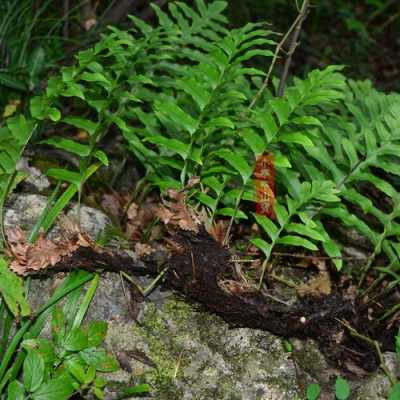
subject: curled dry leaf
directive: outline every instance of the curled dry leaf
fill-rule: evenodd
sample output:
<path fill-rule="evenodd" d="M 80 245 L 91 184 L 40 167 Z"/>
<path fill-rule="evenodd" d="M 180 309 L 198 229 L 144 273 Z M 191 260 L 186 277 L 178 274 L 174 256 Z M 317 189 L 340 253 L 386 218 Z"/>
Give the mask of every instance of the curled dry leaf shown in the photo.
<path fill-rule="evenodd" d="M 218 242 L 222 245 L 224 244 L 227 228 L 229 223 L 226 221 L 220 220 L 217 222 L 213 222 L 212 226 L 208 228 L 208 233 Z"/>
<path fill-rule="evenodd" d="M 332 284 L 329 273 L 327 269 L 326 264 L 323 260 L 319 259 L 315 259 L 314 263 L 317 267 L 319 271 L 319 275 L 315 278 L 299 286 L 297 289 L 298 294 L 302 297 L 306 295 L 310 295 L 318 297 L 330 295 L 332 290 Z"/>
<path fill-rule="evenodd" d="M 27 242 L 26 235 L 19 226 L 16 229 L 7 231 L 7 239 L 11 250 L 9 255 L 15 257 L 10 264 L 10 268 L 19 275 L 25 275 L 31 271 L 37 271 L 56 264 L 65 256 L 71 255 L 79 246 L 78 241 L 67 240 L 60 242 L 54 242 L 45 238 L 44 234 L 41 233 L 35 245 L 31 245 Z"/>
<path fill-rule="evenodd" d="M 121 200 L 117 195 L 113 194 L 106 193 L 102 195 L 102 196 L 100 204 L 105 211 L 110 214 L 113 218 L 118 219 L 121 217 L 122 213 L 122 207 Z"/>
<path fill-rule="evenodd" d="M 138 243 L 135 244 L 135 251 L 136 255 L 140 258 L 142 258 L 145 256 L 152 254 L 154 251 L 154 250 L 150 245 L 143 243 L 138 242 Z"/>
<path fill-rule="evenodd" d="M 127 219 L 125 227 L 125 232 L 128 239 L 135 240 L 141 240 L 142 235 L 149 225 L 153 221 L 157 214 L 158 206 L 156 206 L 152 199 L 145 201 L 140 207 L 135 203 L 130 204 L 129 208 L 127 210 L 126 215 Z"/>
<path fill-rule="evenodd" d="M 199 184 L 200 182 L 200 177 L 198 176 L 192 176 L 189 180 L 186 186 L 186 188 L 191 188 Z"/>
<path fill-rule="evenodd" d="M 176 226 L 184 230 L 190 230 L 188 231 L 198 232 L 198 228 L 200 223 L 194 212 L 195 211 L 190 210 L 186 203 L 186 194 L 183 192 L 179 192 L 175 190 L 171 189 L 166 192 L 172 201 L 163 200 L 163 205 L 157 210 L 157 215 L 164 224 L 169 225 Z"/>
<path fill-rule="evenodd" d="M 76 233 L 72 236 L 66 237 L 59 241 L 53 241 L 45 238 L 45 234 L 41 233 L 36 243 L 32 245 L 28 243 L 25 232 L 19 227 L 15 229 L 6 231 L 7 239 L 10 249 L 8 255 L 14 257 L 10 264 L 10 268 L 19 275 L 23 276 L 35 271 L 38 271 L 55 265 L 65 257 L 71 256 L 79 247 L 89 247 L 96 251 L 100 251 L 98 247 L 85 233 L 80 232 Z"/>

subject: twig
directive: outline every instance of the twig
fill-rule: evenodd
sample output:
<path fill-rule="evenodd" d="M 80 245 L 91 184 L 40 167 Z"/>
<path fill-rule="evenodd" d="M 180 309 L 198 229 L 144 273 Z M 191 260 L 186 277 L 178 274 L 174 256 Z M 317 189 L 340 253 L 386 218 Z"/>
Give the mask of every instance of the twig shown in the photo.
<path fill-rule="evenodd" d="M 397 19 L 400 18 L 400 12 L 397 12 L 387 19 L 380 27 L 381 30 L 383 31 L 391 24 Z"/>
<path fill-rule="evenodd" d="M 292 288 L 296 288 L 299 286 L 295 284 L 295 283 L 291 281 L 281 277 L 273 273 L 271 273 L 270 276 L 272 279 L 277 281 L 281 283 L 286 285 L 287 286 Z"/>
<path fill-rule="evenodd" d="M 397 381 L 395 377 L 394 377 L 386 366 L 384 358 L 379 345 L 378 341 L 372 339 L 359 333 L 351 326 L 345 321 L 335 318 L 336 320 L 346 328 L 347 328 L 351 336 L 352 336 L 363 341 L 376 350 L 379 360 L 380 364 L 379 366 L 382 370 L 387 376 L 393 386 Z"/>
<path fill-rule="evenodd" d="M 301 8 L 299 13 L 299 17 L 300 17 L 292 35 L 288 52 L 280 82 L 278 90 L 278 97 L 282 97 L 284 93 L 285 87 L 286 82 L 288 77 L 293 54 L 298 44 L 298 40 L 301 30 L 302 25 L 306 18 L 308 13 L 309 7 L 309 0 L 304 0 Z"/>
<path fill-rule="evenodd" d="M 147 7 L 142 13 L 140 13 L 139 17 L 144 20 L 149 20 L 154 15 L 154 11 L 151 7 Z M 154 3 L 157 5 L 161 8 L 169 1 L 167 0 L 158 0 Z"/>
<path fill-rule="evenodd" d="M 264 292 L 263 291 L 263 295 L 268 298 L 269 298 L 274 301 L 284 305 L 288 307 L 292 306 L 287 302 L 285 302 L 285 301 L 278 298 L 268 293 Z"/>
<path fill-rule="evenodd" d="M 290 35 L 296 27 L 301 19 L 303 14 L 299 14 L 294 21 L 280 42 L 278 43 L 274 53 L 273 58 L 268 71 L 265 79 L 262 85 L 251 102 L 247 110 L 250 111 L 258 100 L 263 92 L 266 88 L 268 86 L 270 77 L 277 60 L 280 52 L 283 46 Z"/>
<path fill-rule="evenodd" d="M 65 21 L 63 27 L 63 37 L 67 39 L 68 37 L 69 39 L 69 21 L 67 17 L 69 13 L 70 5 L 69 0 L 64 0 L 63 7 L 63 18 L 65 18 Z"/>

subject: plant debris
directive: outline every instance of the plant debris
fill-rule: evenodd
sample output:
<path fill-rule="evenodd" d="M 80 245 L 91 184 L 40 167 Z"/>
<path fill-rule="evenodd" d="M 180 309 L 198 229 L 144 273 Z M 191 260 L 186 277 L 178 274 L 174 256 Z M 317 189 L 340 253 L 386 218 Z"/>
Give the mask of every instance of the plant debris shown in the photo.
<path fill-rule="evenodd" d="M 198 227 L 200 222 L 193 211 L 188 207 L 186 200 L 186 193 L 183 191 L 178 191 L 171 189 L 167 191 L 168 197 L 173 201 L 168 201 L 163 198 L 163 205 L 158 209 L 157 215 L 164 224 L 172 226 L 179 227 L 180 229 L 194 232 L 198 232 Z"/>
<path fill-rule="evenodd" d="M 277 335 L 285 337 L 314 338 L 319 344 L 321 350 L 329 362 L 340 368 L 350 376 L 360 375 L 362 370 L 364 375 L 373 371 L 378 367 L 379 363 L 375 350 L 362 340 L 354 337 L 340 321 L 346 321 L 354 329 L 381 341 L 384 348 L 390 348 L 391 342 L 386 341 L 385 337 L 393 337 L 396 328 L 386 329 L 385 325 L 377 321 L 367 321 L 367 316 L 359 311 L 361 306 L 356 300 L 345 299 L 340 290 L 331 288 L 329 273 L 320 266 L 320 275 L 303 287 L 303 296 L 290 304 L 264 291 L 257 290 L 256 287 L 240 279 L 236 270 L 229 261 L 231 257 L 230 252 L 224 248 L 201 227 L 198 233 L 180 230 L 171 239 L 175 244 L 166 278 L 166 284 L 182 293 L 188 298 L 200 303 L 209 311 L 216 313 L 232 326 L 253 328 L 267 330 Z"/>

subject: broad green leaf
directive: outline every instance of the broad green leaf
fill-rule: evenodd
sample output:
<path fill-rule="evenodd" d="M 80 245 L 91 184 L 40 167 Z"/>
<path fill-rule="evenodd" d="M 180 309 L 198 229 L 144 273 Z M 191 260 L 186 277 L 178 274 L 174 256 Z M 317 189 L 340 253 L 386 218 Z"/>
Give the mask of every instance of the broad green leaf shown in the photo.
<path fill-rule="evenodd" d="M 306 390 L 306 394 L 307 400 L 316 400 L 318 399 L 321 392 L 321 388 L 319 384 L 317 384 L 313 383 L 308 385 Z"/>
<path fill-rule="evenodd" d="M 201 180 L 202 183 L 208 187 L 214 190 L 214 191 L 218 196 L 222 192 L 225 185 L 225 182 L 221 182 L 214 176 L 209 176 L 211 177 L 206 177 Z"/>
<path fill-rule="evenodd" d="M 399 400 L 400 398 L 400 382 L 396 382 L 391 388 L 389 394 L 388 400 Z"/>
<path fill-rule="evenodd" d="M 273 141 L 275 137 L 279 130 L 279 127 L 278 127 L 272 114 L 267 112 L 255 111 L 253 113 L 253 118 L 256 123 L 263 129 L 267 144 Z"/>
<path fill-rule="evenodd" d="M 337 399 L 340 400 L 345 400 L 349 398 L 350 394 L 350 387 L 347 381 L 341 377 L 337 377 L 335 384 L 335 394 Z"/>
<path fill-rule="evenodd" d="M 268 50 L 257 49 L 253 49 L 248 51 L 243 55 L 235 59 L 235 62 L 240 63 L 241 63 L 257 56 L 258 57 L 273 57 L 274 55 L 274 53 L 272 51 Z"/>
<path fill-rule="evenodd" d="M 60 120 L 61 116 L 60 112 L 57 108 L 53 107 L 46 103 L 44 99 L 38 96 L 31 98 L 30 105 L 30 110 L 32 117 L 41 120 L 48 118 L 55 122 Z"/>
<path fill-rule="evenodd" d="M 77 379 L 80 383 L 84 383 L 86 378 L 86 374 L 85 372 L 84 365 L 85 365 L 79 356 L 73 356 L 64 361 L 63 365 L 64 365 L 66 369 L 70 372 L 73 377 Z"/>
<path fill-rule="evenodd" d="M 89 133 L 90 136 L 94 135 L 98 126 L 98 123 L 92 121 L 81 117 L 73 116 L 68 116 L 63 119 L 63 123 L 64 122 L 75 127 L 79 129 L 81 129 Z"/>
<path fill-rule="evenodd" d="M 251 239 L 250 242 L 261 250 L 264 254 L 266 258 L 269 258 L 272 248 L 271 244 L 268 243 L 262 239 L 258 238 L 253 238 L 255 239 Z"/>
<path fill-rule="evenodd" d="M 123 391 L 124 395 L 131 395 L 144 393 L 148 393 L 152 390 L 151 389 L 150 385 L 146 384 L 140 384 L 128 388 Z"/>
<path fill-rule="evenodd" d="M 282 244 L 286 245 L 303 247 L 313 251 L 319 250 L 318 249 L 316 245 L 306 239 L 302 238 L 298 236 L 289 235 L 285 235 L 287 236 L 280 237 L 277 241 L 278 244 Z"/>
<path fill-rule="evenodd" d="M 29 392 L 33 392 L 37 390 L 42 383 L 44 378 L 44 372 L 45 364 L 43 359 L 39 353 L 35 350 L 30 350 L 24 361 L 23 368 L 23 378 L 25 390 Z"/>
<path fill-rule="evenodd" d="M 68 182 L 73 184 L 77 187 L 81 187 L 80 186 L 83 181 L 82 177 L 79 173 L 60 168 L 51 168 L 46 171 L 46 175 L 55 179 Z"/>
<path fill-rule="evenodd" d="M 54 137 L 49 139 L 41 141 L 40 143 L 47 144 L 74 154 L 76 154 L 82 157 L 87 157 L 90 153 L 90 146 L 82 144 L 67 138 L 58 137 Z"/>
<path fill-rule="evenodd" d="M 290 110 L 289 106 L 287 102 L 284 98 L 274 98 L 274 99 L 270 101 L 270 105 L 273 110 L 277 116 L 279 121 L 279 125 L 282 126 L 287 122 L 290 114 Z"/>
<path fill-rule="evenodd" d="M 60 377 L 52 379 L 45 383 L 41 385 L 37 391 L 32 394 L 32 400 L 68 400 L 74 391 L 73 382 L 72 378 L 64 374 Z"/>
<path fill-rule="evenodd" d="M 322 127 L 323 125 L 319 119 L 315 117 L 311 116 L 300 116 L 292 119 L 291 122 L 292 122 L 299 125 L 306 125 Z"/>
<path fill-rule="evenodd" d="M 300 235 L 306 236 L 312 239 L 319 241 L 323 241 L 325 240 L 323 236 L 317 231 L 306 225 L 297 223 L 291 223 L 287 225 L 286 224 L 285 229 L 286 231 L 292 233 L 296 233 Z"/>
<path fill-rule="evenodd" d="M 128 15 L 128 18 L 133 21 L 135 25 L 139 28 L 142 33 L 146 35 L 151 33 L 153 30 L 153 28 L 151 26 L 151 25 L 146 24 L 142 19 L 138 18 L 133 15 Z"/>
<path fill-rule="evenodd" d="M 83 85 L 73 82 L 68 82 L 66 86 L 61 92 L 60 94 L 65 97 L 77 97 L 83 100 L 85 100 L 85 88 Z"/>
<path fill-rule="evenodd" d="M 81 327 L 77 327 L 68 332 L 62 342 L 62 345 L 66 350 L 71 351 L 79 351 L 84 349 L 88 347 L 88 336 Z"/>
<path fill-rule="evenodd" d="M 357 155 L 357 152 L 354 145 L 350 140 L 346 138 L 341 138 L 341 143 L 347 155 L 350 162 L 350 165 L 352 168 L 358 163 L 359 159 Z"/>
<path fill-rule="evenodd" d="M 184 160 L 188 157 L 189 149 L 189 145 L 178 140 L 169 138 L 159 135 L 155 136 L 148 137 L 145 139 L 151 143 L 153 143 L 159 145 L 180 155 Z"/>
<path fill-rule="evenodd" d="M 19 381 L 15 380 L 11 382 L 10 382 L 7 388 L 7 400 L 24 400 L 26 395 L 25 394 L 24 386 L 19 382 Z"/>
<path fill-rule="evenodd" d="M 25 297 L 23 283 L 22 279 L 9 269 L 8 264 L 4 258 L 0 256 L 0 292 L 8 307 L 14 317 L 23 316 L 30 316 L 30 308 L 28 303 Z"/>
<path fill-rule="evenodd" d="M 274 206 L 274 210 L 276 214 L 278 222 L 281 227 L 285 225 L 289 217 L 289 215 L 285 207 L 277 202 L 275 202 Z"/>
<path fill-rule="evenodd" d="M 310 138 L 305 134 L 300 132 L 295 132 L 297 133 L 290 133 L 280 134 L 278 137 L 279 141 L 281 141 L 285 143 L 296 143 L 305 146 L 313 147 L 315 145 L 314 144 Z"/>
<path fill-rule="evenodd" d="M 178 105 L 173 102 L 156 102 L 155 107 L 156 113 L 162 114 L 164 118 L 171 120 L 177 127 L 185 129 L 191 136 L 195 133 L 198 127 L 198 122 L 187 113 L 181 109 Z"/>
<path fill-rule="evenodd" d="M 49 107 L 47 110 L 47 114 L 48 118 L 54 122 L 56 122 L 60 120 L 61 118 L 61 114 L 60 112 L 57 108 L 53 107 Z"/>
<path fill-rule="evenodd" d="M 197 80 L 192 77 L 186 80 L 177 80 L 177 86 L 184 90 L 188 94 L 190 95 L 199 107 L 202 112 L 207 105 L 212 95 L 204 89 L 202 85 L 197 82 Z"/>
<path fill-rule="evenodd" d="M 224 128 L 235 129 L 235 125 L 234 124 L 229 118 L 225 117 L 214 117 L 216 118 L 212 118 L 207 124 L 207 127 L 210 128 Z"/>
<path fill-rule="evenodd" d="M 7 126 L 15 138 L 17 138 L 21 145 L 25 145 L 31 136 L 34 130 L 36 125 L 33 120 L 27 120 L 22 114 L 12 118 L 7 119 Z"/>
<path fill-rule="evenodd" d="M 197 193 L 196 197 L 200 202 L 208 207 L 213 210 L 214 210 L 217 205 L 217 200 L 206 194 L 207 193 L 199 192 L 201 193 Z"/>
<path fill-rule="evenodd" d="M 96 347 L 101 345 L 105 338 L 107 333 L 108 326 L 106 322 L 104 321 L 90 321 L 88 327 L 88 341 L 89 347 Z"/>
<path fill-rule="evenodd" d="M 273 241 L 276 237 L 278 232 L 278 229 L 271 219 L 263 215 L 257 214 L 253 213 L 255 214 L 253 214 L 257 222 L 263 229 Z"/>
<path fill-rule="evenodd" d="M 266 144 L 264 138 L 263 138 L 257 134 L 254 130 L 250 129 L 244 129 L 241 131 L 239 131 L 239 133 L 242 138 L 245 142 L 250 148 L 256 157 L 264 153 L 266 149 Z"/>
<path fill-rule="evenodd" d="M 17 160 L 10 157 L 10 155 L 5 152 L 0 152 L 0 165 L 4 172 L 8 174 L 12 174 L 14 172 Z"/>
<path fill-rule="evenodd" d="M 14 75 L 8 73 L 2 72 L 0 72 L 0 85 L 16 90 L 24 92 L 28 90 L 27 84 L 24 80 L 20 79 Z"/>
<path fill-rule="evenodd" d="M 222 158 L 230 164 L 241 176 L 244 184 L 248 182 L 252 174 L 253 170 L 242 156 L 238 154 L 224 149 L 216 151 L 216 155 Z"/>
<path fill-rule="evenodd" d="M 292 166 L 288 158 L 284 155 L 280 153 L 274 153 L 273 158 L 273 163 L 276 168 L 291 168 Z"/>
<path fill-rule="evenodd" d="M 80 79 L 89 82 L 95 82 L 102 83 L 106 85 L 106 87 L 110 87 L 111 86 L 111 82 L 107 79 L 105 75 L 99 72 L 88 72 L 84 71 L 80 76 Z"/>
<path fill-rule="evenodd" d="M 21 347 L 27 350 L 28 352 L 34 350 L 41 356 L 46 364 L 52 364 L 56 361 L 56 357 L 55 348 L 53 342 L 47 339 L 38 338 L 36 339 L 27 339 L 22 342 Z"/>
<path fill-rule="evenodd" d="M 235 209 L 229 207 L 225 207 L 225 208 L 218 209 L 216 214 L 219 215 L 227 216 L 232 217 L 239 219 L 243 219 L 247 220 L 248 218 L 246 214 L 242 211 L 237 209 L 235 213 Z"/>
<path fill-rule="evenodd" d="M 113 372 L 119 370 L 119 365 L 115 358 L 107 353 L 104 349 L 89 348 L 79 352 L 80 356 L 84 359 L 86 363 L 95 367 L 97 371 L 104 372 Z"/>
<path fill-rule="evenodd" d="M 96 150 L 94 153 L 94 157 L 98 159 L 101 163 L 107 167 L 109 166 L 109 161 L 107 156 L 106 153 L 101 150 Z"/>

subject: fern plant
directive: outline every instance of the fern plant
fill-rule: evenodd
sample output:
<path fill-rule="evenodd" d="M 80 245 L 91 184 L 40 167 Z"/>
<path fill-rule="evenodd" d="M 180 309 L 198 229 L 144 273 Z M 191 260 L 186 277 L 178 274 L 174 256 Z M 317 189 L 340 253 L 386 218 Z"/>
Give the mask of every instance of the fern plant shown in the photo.
<path fill-rule="evenodd" d="M 397 268 L 400 251 L 398 240 L 398 153 L 399 96 L 379 94 L 367 83 L 347 81 L 338 65 L 313 71 L 304 79 L 295 78 L 285 91 L 284 97 L 277 97 L 273 89 L 264 91 L 253 108 L 253 102 L 266 74 L 261 70 L 248 65 L 255 57 L 271 63 L 277 34 L 263 24 L 248 24 L 242 28 L 229 30 L 223 12 L 227 3 L 220 1 L 208 3 L 198 0 L 194 9 L 178 1 L 169 4 L 169 14 L 154 6 L 159 22 L 155 28 L 132 16 L 134 27 L 126 31 L 113 28 L 94 47 L 77 54 L 77 65 L 62 68 L 60 74 L 50 79 L 45 94 L 31 100 L 31 112 L 34 119 L 66 124 L 87 131 L 87 140 L 83 143 L 67 137 L 48 138 L 45 143 L 73 153 L 80 158 L 79 170 L 50 170 L 47 174 L 72 184 L 59 198 L 44 220 L 45 230 L 49 227 L 58 213 L 73 196 L 81 193 L 84 182 L 102 164 L 107 165 L 107 157 L 100 149 L 102 140 L 112 128 L 117 128 L 125 138 L 127 147 L 146 170 L 146 180 L 162 191 L 169 188 L 190 190 L 190 200 L 209 211 L 209 225 L 217 217 L 230 217 L 232 221 L 253 218 L 242 205 L 248 201 L 255 201 L 254 166 L 258 157 L 267 152 L 273 154 L 276 171 L 276 222 L 257 215 L 253 217 L 263 230 L 265 236 L 252 240 L 265 254 L 267 264 L 275 246 L 300 246 L 311 252 L 320 247 L 330 256 L 338 269 L 342 267 L 340 243 L 329 233 L 328 217 L 355 228 L 372 241 L 373 249 L 364 271 L 369 270 L 379 255 L 384 254 L 388 261 L 386 268 Z M 72 106 L 72 115 L 61 115 L 60 106 L 67 99 Z M 374 198 L 378 193 L 385 197 L 384 208 Z M 193 187 L 190 183 L 193 176 L 199 176 L 199 184 Z M 87 111 L 82 113 L 82 103 Z"/>
<path fill-rule="evenodd" d="M 336 184 L 342 201 L 334 207 L 323 207 L 319 212 L 324 215 L 335 218 L 347 226 L 355 228 L 371 242 L 373 249 L 361 279 L 365 279 L 365 274 L 373 264 L 379 254 L 384 253 L 388 260 L 387 268 L 396 270 L 399 266 L 400 249 L 398 240 L 400 211 L 399 206 L 399 183 L 397 178 L 399 171 L 400 95 L 385 95 L 374 90 L 368 82 L 357 82 L 350 81 L 340 116 L 334 115 L 329 116 L 316 143 L 316 147 L 307 149 L 308 158 L 295 153 L 299 169 L 307 179 L 317 179 L 317 177 L 330 177 Z"/>
<path fill-rule="evenodd" d="M 326 233 L 321 225 L 313 221 L 309 216 L 309 211 L 322 204 L 329 204 L 338 202 L 340 200 L 337 196 L 338 191 L 332 181 L 313 181 L 312 183 L 304 182 L 300 185 L 298 193 L 296 197 L 286 196 L 286 206 L 278 203 L 275 206 L 277 221 L 275 222 L 263 215 L 259 215 L 255 214 L 255 219 L 266 235 L 269 239 L 268 242 L 260 238 L 255 238 L 250 241 L 264 252 L 265 259 L 260 280 L 260 287 L 262 283 L 267 263 L 270 259 L 273 248 L 277 245 L 299 246 L 312 251 L 319 250 L 315 242 L 323 242 L 327 241 Z M 327 253 L 333 256 L 331 249 L 327 246 Z"/>

